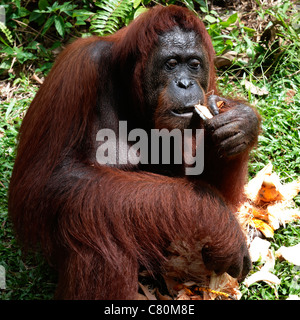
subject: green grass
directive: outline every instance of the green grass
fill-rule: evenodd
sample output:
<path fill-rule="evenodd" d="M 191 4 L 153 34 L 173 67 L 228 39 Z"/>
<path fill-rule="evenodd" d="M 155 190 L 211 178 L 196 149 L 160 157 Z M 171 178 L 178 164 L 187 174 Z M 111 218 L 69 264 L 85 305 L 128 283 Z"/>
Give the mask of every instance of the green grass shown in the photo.
<path fill-rule="evenodd" d="M 0 209 L 0 264 L 6 269 L 6 290 L 0 290 L 0 300 L 13 300 L 48 299 L 52 299 L 55 286 L 55 273 L 48 266 L 40 255 L 36 254 L 29 254 L 25 256 L 15 239 L 12 226 L 7 215 L 7 197 L 9 182 L 14 162 L 18 131 L 24 114 L 37 90 L 37 86 L 33 85 L 28 77 L 22 76 L 13 83 L 13 98 L 1 103 L 0 108 Z M 0 82 L 3 96 L 11 93 L 3 89 L 3 84 L 8 84 L 8 82 Z"/>
<path fill-rule="evenodd" d="M 274 170 L 278 173 L 283 183 L 299 179 L 300 168 L 300 93 L 298 89 L 300 84 L 300 76 L 298 71 L 300 66 L 299 61 L 295 63 L 295 58 L 299 53 L 300 46 L 299 39 L 292 46 L 290 45 L 285 48 L 285 53 L 278 62 L 271 77 L 262 76 L 257 77 L 251 69 L 249 73 L 249 77 L 254 85 L 261 88 L 264 87 L 269 91 L 268 95 L 261 97 L 256 96 L 249 92 L 239 83 L 230 81 L 228 86 L 228 77 L 235 78 L 234 72 L 230 72 L 223 75 L 224 79 L 220 84 L 221 88 L 226 92 L 236 92 L 238 96 L 247 97 L 250 103 L 258 109 L 262 117 L 262 133 L 259 138 L 258 147 L 252 153 L 249 168 L 250 177 L 252 177 L 270 161 L 272 162 Z M 300 267 L 284 261 L 280 262 L 277 258 L 273 272 L 281 281 L 280 285 L 269 285 L 264 282 L 254 283 L 248 288 L 241 284 L 242 300 L 280 300 L 285 299 L 290 295 L 298 295 L 300 298 Z M 300 243 L 300 221 L 290 224 L 275 231 L 274 239 L 271 240 L 271 249 L 274 253 L 281 246 L 291 246 Z M 294 199 L 299 208 L 300 202 L 300 194 Z M 288 96 L 291 91 L 295 94 L 291 102 L 289 101 Z M 255 263 L 254 268 L 251 273 L 259 270 L 259 263 Z"/>
<path fill-rule="evenodd" d="M 237 96 L 247 97 L 251 104 L 258 109 L 262 117 L 262 133 L 259 138 L 258 147 L 252 152 L 249 167 L 250 178 L 252 177 L 270 161 L 272 162 L 274 170 L 278 173 L 283 183 L 299 179 L 300 168 L 300 93 L 298 89 L 300 84 L 300 77 L 299 73 L 289 77 L 290 70 L 299 70 L 299 61 L 297 66 L 290 66 L 286 57 L 282 66 L 277 66 L 277 72 L 271 78 L 260 77 L 252 79 L 252 83 L 259 87 L 265 87 L 269 92 L 268 96 L 258 97 L 246 91 L 240 83 L 231 81 L 230 82 L 229 77 L 234 78 L 234 74 L 227 71 L 220 83 L 220 87 L 225 93 L 236 92 Z M 285 261 L 281 262 L 277 259 L 274 269 L 272 272 L 281 279 L 280 285 L 269 285 L 263 282 L 255 283 L 248 288 L 241 284 L 242 300 L 280 300 L 285 299 L 290 295 L 298 295 L 300 298 L 300 266 L 296 266 Z M 274 239 L 271 240 L 271 249 L 275 252 L 281 246 L 291 246 L 300 243 L 300 221 L 290 224 L 275 231 Z M 288 93 L 293 89 L 295 94 L 292 101 L 288 101 Z M 286 52 L 287 56 L 294 57 L 296 48 Z M 259 263 L 255 263 L 251 274 L 259 270 Z M 300 202 L 300 194 L 294 199 L 299 208 Z M 299 52 L 299 43 L 298 41 L 297 52 Z"/>
<path fill-rule="evenodd" d="M 47 300 L 52 299 L 56 284 L 56 274 L 47 264 L 41 255 L 37 254 L 29 254 L 24 256 L 11 231 L 12 227 L 10 223 L 6 221 L 6 217 L 2 215 L 0 220 L 2 223 L 0 235 L 0 265 L 4 266 L 6 273 L 6 290 L 0 291 L 0 300 Z M 5 226 L 2 225 L 5 220 Z"/>

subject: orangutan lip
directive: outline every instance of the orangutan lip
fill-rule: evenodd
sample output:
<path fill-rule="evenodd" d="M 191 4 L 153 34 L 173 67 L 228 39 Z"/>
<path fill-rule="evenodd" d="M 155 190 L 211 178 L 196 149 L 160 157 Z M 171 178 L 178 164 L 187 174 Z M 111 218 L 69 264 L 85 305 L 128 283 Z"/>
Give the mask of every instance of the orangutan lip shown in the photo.
<path fill-rule="evenodd" d="M 192 117 L 194 109 L 194 106 L 190 106 L 192 107 L 181 108 L 183 109 L 171 110 L 171 112 L 172 114 L 178 117 L 188 117 L 186 118 Z"/>

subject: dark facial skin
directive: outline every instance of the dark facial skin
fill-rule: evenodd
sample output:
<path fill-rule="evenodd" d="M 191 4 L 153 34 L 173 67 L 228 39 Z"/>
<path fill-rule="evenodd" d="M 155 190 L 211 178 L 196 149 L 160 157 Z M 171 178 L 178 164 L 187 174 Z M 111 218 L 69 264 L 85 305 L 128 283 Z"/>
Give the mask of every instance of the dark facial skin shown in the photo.
<path fill-rule="evenodd" d="M 150 58 L 148 66 L 145 71 L 144 88 L 146 102 L 152 110 L 155 110 L 159 102 L 159 98 L 163 99 L 167 105 L 162 111 L 167 113 L 164 115 L 173 119 L 175 128 L 177 122 L 180 128 L 184 122 L 186 128 L 192 116 L 195 104 L 204 103 L 205 97 L 205 93 L 207 89 L 209 76 L 209 67 L 205 51 L 203 50 L 200 38 L 193 32 L 187 32 L 183 31 L 176 26 L 172 31 L 166 33 L 159 37 L 159 43 L 157 47 Z"/>
<path fill-rule="evenodd" d="M 204 97 L 208 82 L 208 71 L 206 55 L 202 49 L 200 40 L 197 37 L 193 31 L 188 33 L 175 30 L 161 37 L 161 49 L 159 58 L 164 64 L 163 70 L 164 76 L 168 78 L 169 82 L 166 93 L 172 100 L 174 107 L 171 111 L 176 117 L 181 116 L 188 117 L 193 110 L 195 104 L 204 102 Z"/>
<path fill-rule="evenodd" d="M 154 50 L 145 71 L 144 84 L 145 101 L 149 109 L 155 111 L 155 118 L 160 120 L 160 127 L 184 129 L 190 127 L 196 128 L 205 127 L 207 131 L 212 137 L 217 153 L 223 157 L 230 157 L 238 155 L 248 149 L 250 145 L 254 145 L 259 129 L 259 120 L 252 108 L 243 104 L 237 104 L 230 100 L 213 95 L 207 98 L 207 105 L 214 117 L 204 122 L 194 112 L 194 105 L 199 104 L 206 104 L 205 94 L 207 93 L 209 78 L 209 65 L 206 52 L 203 47 L 199 36 L 193 31 L 186 32 L 175 26 L 174 29 L 160 36 L 158 45 Z M 216 104 L 219 100 L 225 101 L 230 108 L 223 113 L 220 113 Z"/>

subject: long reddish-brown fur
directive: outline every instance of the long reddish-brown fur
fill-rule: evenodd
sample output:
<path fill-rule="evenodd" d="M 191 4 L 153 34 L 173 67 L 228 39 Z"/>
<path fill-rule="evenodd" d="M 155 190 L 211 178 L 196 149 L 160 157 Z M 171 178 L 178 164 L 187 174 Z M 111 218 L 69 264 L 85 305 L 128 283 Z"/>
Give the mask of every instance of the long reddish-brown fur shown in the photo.
<path fill-rule="evenodd" d="M 245 181 L 248 151 L 231 163 L 222 165 L 218 176 L 209 174 L 205 182 L 193 181 L 184 177 L 170 177 L 143 171 L 133 166 L 108 167 L 99 165 L 96 160 L 96 132 L 101 128 L 118 129 L 118 120 L 128 120 L 132 127 L 152 127 L 146 115 L 148 111 L 143 109 L 142 76 L 150 51 L 157 42 L 158 35 L 178 25 L 187 30 L 193 30 L 200 34 L 209 58 L 210 70 L 209 92 L 216 92 L 213 62 L 214 52 L 208 35 L 202 22 L 187 10 L 172 6 L 168 8 L 157 7 L 142 15 L 128 26 L 111 36 L 103 38 L 95 37 L 77 40 L 63 51 L 33 101 L 25 117 L 20 130 L 20 140 L 9 191 L 9 209 L 19 240 L 27 247 L 34 247 L 39 244 L 47 258 L 60 271 L 56 298 L 73 299 L 134 299 L 137 291 L 139 266 L 143 265 L 152 272 L 158 271 L 161 265 L 167 259 L 166 248 L 172 241 L 183 239 L 187 242 L 210 237 L 217 259 L 227 261 L 241 238 L 237 221 L 230 218 L 231 212 L 227 204 L 236 206 Z"/>

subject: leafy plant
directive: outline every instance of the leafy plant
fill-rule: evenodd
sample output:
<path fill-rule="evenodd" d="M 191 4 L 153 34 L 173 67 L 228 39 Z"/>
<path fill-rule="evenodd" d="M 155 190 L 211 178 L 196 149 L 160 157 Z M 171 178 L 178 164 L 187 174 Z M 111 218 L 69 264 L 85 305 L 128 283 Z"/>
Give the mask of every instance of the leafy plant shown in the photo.
<path fill-rule="evenodd" d="M 237 32 L 237 28 L 235 24 L 238 18 L 237 13 L 235 13 L 229 16 L 226 21 L 221 21 L 219 17 L 218 18 L 218 13 L 214 11 L 211 11 L 205 15 L 204 19 L 208 24 L 208 32 L 212 39 L 215 50 L 217 55 L 221 54 L 227 50 L 232 50 L 234 46 L 234 42 L 237 42 L 238 36 Z M 230 27 L 232 27 L 233 30 L 228 33 L 224 34 L 224 31 Z"/>
<path fill-rule="evenodd" d="M 54 59 L 53 50 L 62 45 L 61 40 L 68 41 L 70 37 L 79 36 L 84 33 L 77 30 L 77 26 L 86 26 L 90 17 L 94 14 L 91 10 L 91 1 L 87 0 L 82 1 L 80 5 L 80 9 L 76 10 L 78 5 L 71 2 L 61 2 L 50 0 L 40 0 L 35 4 L 18 0 L 11 2 L 8 0 L 3 0 L 6 13 L 6 26 L 0 25 L 0 72 L 3 72 L 3 76 L 13 77 L 18 73 L 24 63 L 29 60 L 34 62 L 34 67 L 47 72 Z M 1 37 L 1 32 L 5 34 L 5 37 Z"/>
<path fill-rule="evenodd" d="M 43 25 L 41 33 L 43 36 L 47 32 L 52 25 L 54 25 L 56 30 L 61 37 L 64 37 L 66 31 L 73 26 L 70 22 L 67 22 L 68 17 L 72 17 L 73 13 L 71 12 L 78 6 L 68 2 L 64 2 L 60 5 L 57 1 L 50 5 L 47 0 L 40 0 L 38 3 L 39 9 L 33 10 L 29 17 L 29 21 L 34 21 L 38 23 L 38 25 Z"/>
<path fill-rule="evenodd" d="M 132 0 L 106 0 L 96 2 L 95 5 L 101 9 L 96 13 L 92 19 L 91 24 L 91 30 L 95 32 L 100 35 L 103 35 L 113 33 L 119 29 L 120 25 L 125 23 L 126 19 L 131 11 L 133 10 L 133 7 L 137 5 L 137 2 Z"/>
<path fill-rule="evenodd" d="M 3 22 L 0 22 L 0 31 L 2 31 L 6 37 L 6 38 L 11 45 L 13 45 L 13 38 L 12 34 L 8 28 L 7 28 Z M 6 46 L 10 46 L 9 45 L 0 35 L 0 39 Z"/>

